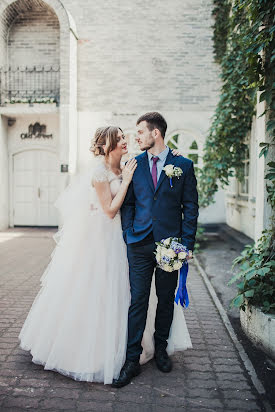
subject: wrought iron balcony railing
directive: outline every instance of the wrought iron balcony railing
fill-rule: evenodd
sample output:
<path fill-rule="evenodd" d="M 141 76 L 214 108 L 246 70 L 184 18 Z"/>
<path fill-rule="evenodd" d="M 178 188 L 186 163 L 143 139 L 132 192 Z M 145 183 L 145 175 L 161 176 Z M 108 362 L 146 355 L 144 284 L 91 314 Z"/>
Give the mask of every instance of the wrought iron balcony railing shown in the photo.
<path fill-rule="evenodd" d="M 8 103 L 49 103 L 54 102 L 59 106 L 60 96 L 60 70 L 59 66 L 33 66 L 31 67 L 0 67 L 0 105 L 2 106 Z"/>

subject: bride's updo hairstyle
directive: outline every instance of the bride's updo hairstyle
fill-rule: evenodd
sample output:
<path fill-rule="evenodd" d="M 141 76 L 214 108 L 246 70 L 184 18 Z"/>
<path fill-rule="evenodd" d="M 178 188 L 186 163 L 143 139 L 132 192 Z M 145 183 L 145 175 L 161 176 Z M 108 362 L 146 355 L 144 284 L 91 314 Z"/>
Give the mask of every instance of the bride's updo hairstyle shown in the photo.
<path fill-rule="evenodd" d="M 116 147 L 119 140 L 118 135 L 118 130 L 122 131 L 121 128 L 113 126 L 110 126 L 106 127 L 101 127 L 96 130 L 95 135 L 92 141 L 92 144 L 90 148 L 90 151 L 94 153 L 95 156 L 108 156 Z M 106 147 L 104 152 L 103 146 L 107 146 Z"/>

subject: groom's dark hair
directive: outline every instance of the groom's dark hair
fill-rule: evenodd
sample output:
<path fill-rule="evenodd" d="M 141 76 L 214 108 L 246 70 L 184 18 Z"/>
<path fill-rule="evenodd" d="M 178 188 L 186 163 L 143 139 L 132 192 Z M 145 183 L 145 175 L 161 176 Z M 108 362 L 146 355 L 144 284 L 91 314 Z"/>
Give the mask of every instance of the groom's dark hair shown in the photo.
<path fill-rule="evenodd" d="M 162 138 L 163 136 L 164 139 L 167 128 L 167 124 L 164 118 L 160 113 L 156 112 L 148 112 L 138 118 L 136 125 L 140 124 L 142 121 L 146 121 L 148 129 L 151 131 L 156 128 L 160 131 Z"/>

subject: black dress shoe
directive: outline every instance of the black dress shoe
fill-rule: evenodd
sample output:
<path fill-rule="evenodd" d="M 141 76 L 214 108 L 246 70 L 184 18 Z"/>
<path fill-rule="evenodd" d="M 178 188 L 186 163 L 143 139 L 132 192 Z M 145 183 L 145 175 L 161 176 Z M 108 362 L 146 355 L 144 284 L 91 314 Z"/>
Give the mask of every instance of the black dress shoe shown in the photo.
<path fill-rule="evenodd" d="M 134 361 L 126 360 L 125 364 L 121 370 L 120 375 L 118 379 L 114 379 L 111 386 L 115 388 L 120 388 L 124 386 L 125 386 L 131 382 L 132 378 L 140 374 L 141 370 L 140 366 L 139 361 Z"/>
<path fill-rule="evenodd" d="M 159 370 L 166 373 L 170 372 L 172 369 L 172 363 L 167 353 L 166 349 L 162 348 L 158 348 L 160 349 L 156 349 L 155 354 L 155 358 L 156 364 Z"/>

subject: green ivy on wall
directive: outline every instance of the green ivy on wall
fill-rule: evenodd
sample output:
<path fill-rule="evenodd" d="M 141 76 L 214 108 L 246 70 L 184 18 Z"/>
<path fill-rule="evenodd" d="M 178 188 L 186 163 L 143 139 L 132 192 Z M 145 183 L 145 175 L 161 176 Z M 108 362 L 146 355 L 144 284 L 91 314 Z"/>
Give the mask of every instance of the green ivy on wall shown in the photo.
<path fill-rule="evenodd" d="M 213 27 L 213 43 L 215 59 L 216 63 L 221 63 L 221 62 L 226 50 L 227 37 L 229 28 L 229 15 L 231 7 L 231 4 L 229 0 L 213 0 L 214 8 L 213 6 L 212 15 L 215 19 L 215 23 Z"/>
<path fill-rule="evenodd" d="M 222 18 L 218 17 L 217 12 L 223 8 L 216 9 L 216 21 L 215 25 L 217 34 L 214 40 L 219 43 L 215 45 L 216 60 L 221 62 L 221 75 L 222 85 L 220 97 L 206 142 L 203 159 L 204 165 L 200 173 L 199 180 L 200 202 L 202 206 L 206 206 L 213 202 L 214 195 L 218 189 L 218 181 L 224 186 L 228 185 L 230 176 L 236 176 L 239 180 L 243 180 L 243 162 L 246 146 L 243 142 L 250 131 L 256 103 L 256 91 L 262 91 L 260 99 L 266 102 L 267 109 L 265 113 L 268 117 L 267 131 L 273 134 L 275 126 L 274 115 L 275 104 L 274 99 L 274 75 L 275 71 L 274 40 L 275 24 L 274 26 L 275 4 L 272 0 L 236 0 L 230 2 L 232 8 L 228 20 L 223 37 L 221 33 L 221 22 L 225 17 L 224 11 L 220 11 Z M 221 1 L 213 3 L 216 7 L 221 5 Z M 268 149 L 268 145 L 264 144 L 263 151 Z M 224 38 L 226 39 L 226 50 L 224 46 Z"/>
<path fill-rule="evenodd" d="M 222 34 L 222 22 L 226 15 L 220 7 L 222 2 L 214 0 L 215 20 L 214 36 L 216 61 L 221 63 L 221 72 L 222 86 L 220 98 L 206 142 L 204 156 L 204 165 L 200 176 L 199 185 L 201 205 L 206 206 L 213 202 L 213 197 L 218 188 L 218 181 L 224 186 L 228 185 L 230 176 L 235 176 L 241 181 L 243 177 L 243 161 L 245 153 L 245 140 L 250 131 L 256 103 L 256 94 L 260 91 L 260 101 L 265 102 L 265 111 L 260 115 L 265 115 L 267 120 L 266 134 L 269 138 L 269 143 L 260 143 L 262 148 L 260 156 L 267 156 L 271 144 L 275 143 L 275 1 L 271 0 L 231 0 L 231 9 L 224 32 L 226 40 L 226 48 Z M 274 297 L 275 293 L 275 232 L 274 228 L 275 192 L 275 162 L 271 161 L 267 165 L 267 172 L 265 176 L 267 188 L 267 199 L 273 210 L 273 214 L 269 229 L 263 231 L 260 239 L 252 246 L 248 245 L 239 257 L 235 259 L 234 265 L 239 265 L 239 272 L 230 280 L 229 285 L 237 281 L 238 292 L 231 305 L 243 308 L 247 303 L 260 307 L 264 312 L 275 313 Z"/>

